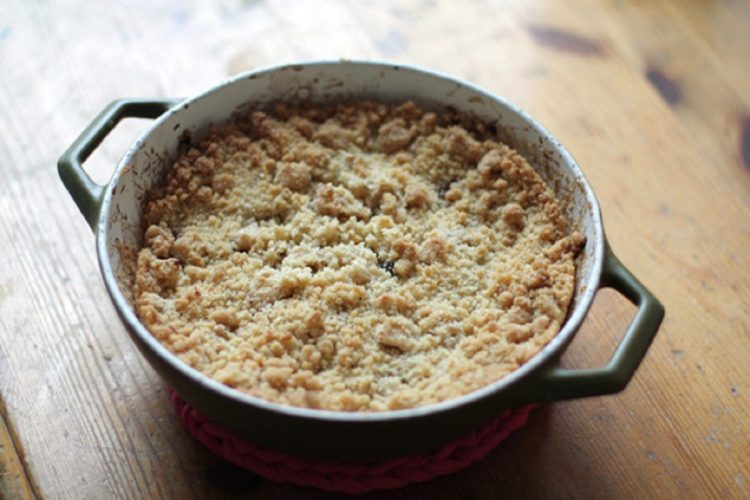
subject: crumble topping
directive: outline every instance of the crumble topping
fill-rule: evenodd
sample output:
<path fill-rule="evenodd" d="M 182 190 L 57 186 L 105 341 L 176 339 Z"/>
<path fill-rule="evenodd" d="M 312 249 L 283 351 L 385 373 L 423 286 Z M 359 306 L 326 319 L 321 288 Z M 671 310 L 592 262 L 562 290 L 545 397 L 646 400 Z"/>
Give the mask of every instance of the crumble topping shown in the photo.
<path fill-rule="evenodd" d="M 152 192 L 144 213 L 144 243 L 138 257 L 134 294 L 138 316 L 155 337 L 186 363 L 230 387 L 269 400 L 296 406 L 348 411 L 381 411 L 425 405 L 453 398 L 498 380 L 524 363 L 554 337 L 564 322 L 575 285 L 575 257 L 585 241 L 579 233 L 569 231 L 556 196 L 521 155 L 496 140 L 484 124 L 465 125 L 453 115 L 426 112 L 410 102 L 391 106 L 367 101 L 315 108 L 280 105 L 233 118 L 227 125 L 212 128 L 205 138 L 182 153 L 168 172 L 164 185 Z"/>

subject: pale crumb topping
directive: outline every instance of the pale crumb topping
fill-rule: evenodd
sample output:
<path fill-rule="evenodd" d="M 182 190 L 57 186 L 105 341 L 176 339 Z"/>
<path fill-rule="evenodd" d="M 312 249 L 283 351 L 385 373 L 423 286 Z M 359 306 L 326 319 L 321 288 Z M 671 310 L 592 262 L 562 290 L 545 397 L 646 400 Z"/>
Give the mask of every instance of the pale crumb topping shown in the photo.
<path fill-rule="evenodd" d="M 397 106 L 361 102 L 314 109 L 281 105 L 233 119 L 228 125 L 212 128 L 206 137 L 178 157 L 161 188 L 152 193 L 145 209 L 144 245 L 139 254 L 134 292 L 138 316 L 157 339 L 188 364 L 228 386 L 265 399 L 296 406 L 349 411 L 380 411 L 426 405 L 468 393 L 513 372 L 551 340 L 564 322 L 575 284 L 575 257 L 585 241 L 578 232 L 570 232 L 554 194 L 520 154 L 494 139 L 486 126 L 466 124 L 453 115 L 426 112 L 409 102 Z"/>

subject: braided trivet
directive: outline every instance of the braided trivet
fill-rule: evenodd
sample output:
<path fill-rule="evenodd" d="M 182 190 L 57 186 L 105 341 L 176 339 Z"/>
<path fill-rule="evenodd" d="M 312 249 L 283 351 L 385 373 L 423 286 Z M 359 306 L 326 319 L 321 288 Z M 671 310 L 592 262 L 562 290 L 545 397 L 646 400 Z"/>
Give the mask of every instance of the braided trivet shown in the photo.
<path fill-rule="evenodd" d="M 533 405 L 505 412 L 481 429 L 454 441 L 433 452 L 372 463 L 344 463 L 309 460 L 262 448 L 247 442 L 209 421 L 179 397 L 176 392 L 170 390 L 170 396 L 181 420 L 190 433 L 204 445 L 220 457 L 242 468 L 274 481 L 287 482 L 333 492 L 356 494 L 377 490 L 396 488 L 458 471 L 483 458 L 514 431 L 524 424 Z"/>

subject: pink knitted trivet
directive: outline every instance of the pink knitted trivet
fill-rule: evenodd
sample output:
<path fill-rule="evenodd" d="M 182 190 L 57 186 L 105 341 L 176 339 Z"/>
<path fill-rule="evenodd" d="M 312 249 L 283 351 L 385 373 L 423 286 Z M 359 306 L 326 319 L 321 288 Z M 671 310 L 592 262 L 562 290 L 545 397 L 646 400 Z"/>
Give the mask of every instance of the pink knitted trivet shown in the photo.
<path fill-rule="evenodd" d="M 287 482 L 333 492 L 356 494 L 377 490 L 396 488 L 458 471 L 483 458 L 514 431 L 524 424 L 533 405 L 505 412 L 481 429 L 454 441 L 433 452 L 372 463 L 345 463 L 309 460 L 266 449 L 252 444 L 209 421 L 171 390 L 170 397 L 181 420 L 190 433 L 204 445 L 220 457 L 242 468 L 274 481 Z"/>

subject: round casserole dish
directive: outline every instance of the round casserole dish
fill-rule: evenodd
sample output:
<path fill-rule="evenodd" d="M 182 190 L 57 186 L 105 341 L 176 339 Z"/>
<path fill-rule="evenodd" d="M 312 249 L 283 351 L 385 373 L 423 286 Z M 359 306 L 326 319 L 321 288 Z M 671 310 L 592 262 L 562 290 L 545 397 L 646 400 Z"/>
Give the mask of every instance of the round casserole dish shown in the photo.
<path fill-rule="evenodd" d="M 58 161 L 59 173 L 65 185 L 95 233 L 98 258 L 106 288 L 128 333 L 155 370 L 190 404 L 215 423 L 258 445 L 306 457 L 342 460 L 373 460 L 431 450 L 481 426 L 504 410 L 526 404 L 608 394 L 622 390 L 630 380 L 657 331 L 665 312 L 660 302 L 616 259 L 605 239 L 598 203 L 585 177 L 571 155 L 541 125 L 516 106 L 469 83 L 420 68 L 375 62 L 335 61 L 279 66 L 245 73 L 190 99 L 120 99 L 107 106 Z M 459 398 L 417 408 L 374 413 L 350 413 L 293 407 L 263 400 L 229 388 L 186 365 L 157 341 L 138 319 L 131 302 L 130 292 L 134 270 L 134 256 L 141 245 L 142 231 L 141 214 L 148 191 L 160 182 L 186 135 L 199 138 L 209 125 L 224 122 L 235 112 L 279 100 L 322 103 L 365 98 L 392 102 L 412 100 L 424 108 L 436 110 L 447 107 L 475 116 L 497 127 L 498 138 L 520 152 L 535 168 L 563 202 L 565 213 L 576 229 L 586 236 L 587 242 L 577 261 L 576 289 L 565 324 L 552 341 L 521 367 L 502 379 Z M 574 337 L 600 287 L 613 287 L 638 306 L 638 310 L 609 363 L 601 368 L 581 370 L 559 368 L 559 358 Z M 126 116 L 156 119 L 126 152 L 106 187 L 95 184 L 86 174 L 81 165 L 111 129 Z"/>

